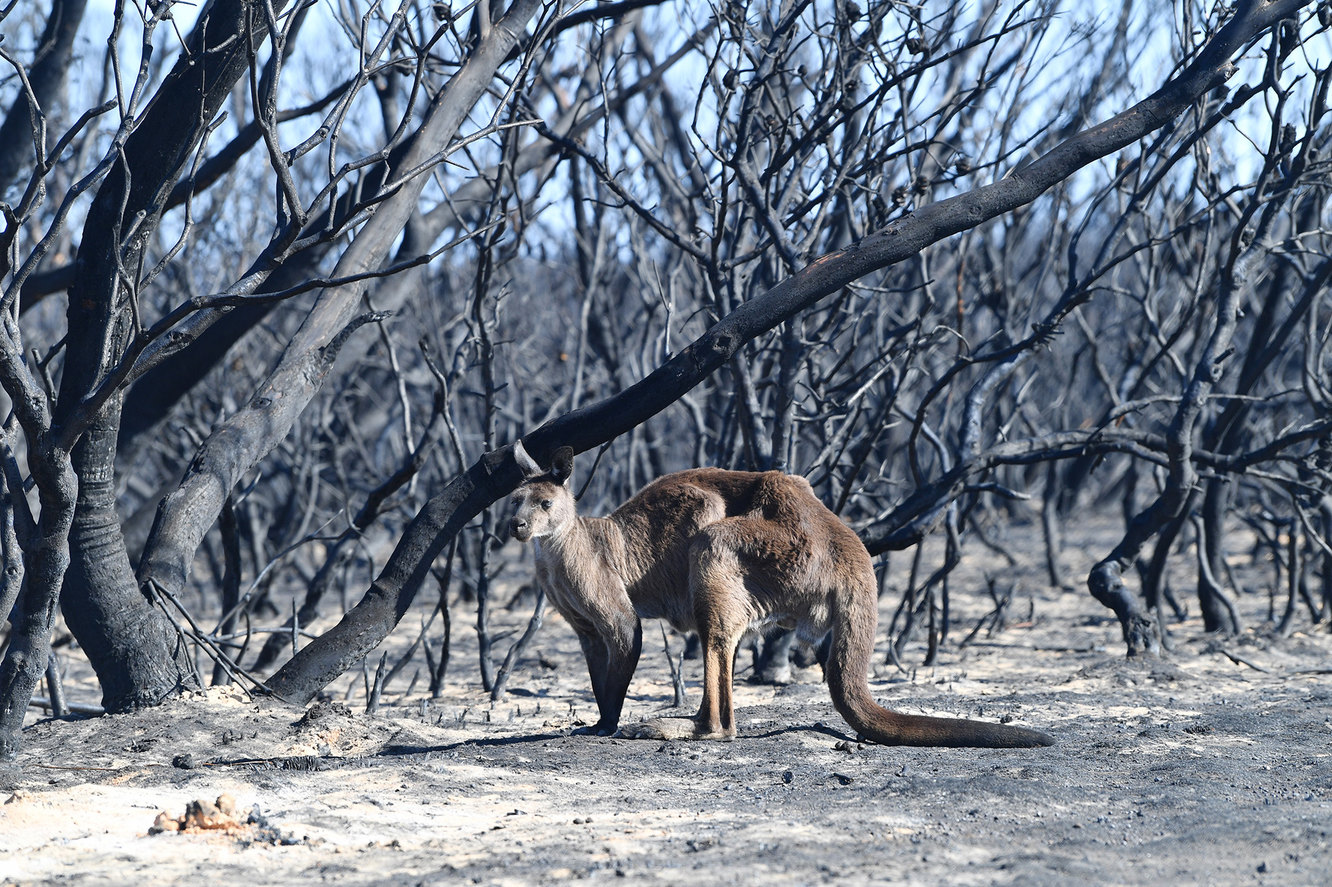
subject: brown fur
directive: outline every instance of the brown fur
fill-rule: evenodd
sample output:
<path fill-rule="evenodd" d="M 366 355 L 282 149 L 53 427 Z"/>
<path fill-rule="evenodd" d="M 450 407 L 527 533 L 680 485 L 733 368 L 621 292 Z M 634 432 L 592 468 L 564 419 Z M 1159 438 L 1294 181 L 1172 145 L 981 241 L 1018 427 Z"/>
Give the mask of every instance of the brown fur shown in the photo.
<path fill-rule="evenodd" d="M 601 719 L 590 731 L 605 735 L 617 731 L 623 702 L 641 650 L 641 618 L 664 618 L 678 630 L 698 632 L 704 656 L 703 702 L 694 719 L 660 718 L 623 731 L 625 735 L 660 738 L 734 738 L 736 731 L 732 697 L 732 662 L 743 634 L 767 622 L 795 628 L 800 638 L 814 642 L 833 632 L 826 678 L 835 707 L 860 734 L 879 743 L 928 746 L 1023 747 L 1052 744 L 1052 738 L 1038 731 L 973 721 L 902 715 L 875 704 L 866 685 L 877 626 L 877 589 L 870 556 L 856 534 L 818 500 L 806 479 L 777 472 L 756 473 L 700 468 L 659 477 L 605 519 L 578 517 L 569 484 L 573 452 L 562 447 L 550 472 L 543 472 L 519 446 L 515 453 L 528 478 L 513 495 L 512 533 L 521 541 L 537 540 L 537 578 L 550 600 L 576 631 L 587 660 Z"/>

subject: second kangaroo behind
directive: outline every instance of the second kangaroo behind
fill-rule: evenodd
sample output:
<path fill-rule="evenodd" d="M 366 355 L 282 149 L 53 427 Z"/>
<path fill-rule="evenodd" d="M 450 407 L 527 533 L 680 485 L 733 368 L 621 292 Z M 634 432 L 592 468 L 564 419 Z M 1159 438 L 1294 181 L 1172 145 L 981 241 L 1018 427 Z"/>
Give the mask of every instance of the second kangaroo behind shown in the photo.
<path fill-rule="evenodd" d="M 606 736 L 617 730 L 625 696 L 642 648 L 641 618 L 664 618 L 678 630 L 698 632 L 704 656 L 703 700 L 696 718 L 657 718 L 623 731 L 624 736 L 664 739 L 735 737 L 732 664 L 741 637 L 754 625 L 776 622 L 812 643 L 833 632 L 826 676 L 834 705 L 847 722 L 864 737 L 880 743 L 921 746 L 1023 747 L 1051 745 L 1054 739 L 1036 730 L 975 721 L 900 714 L 877 705 L 869 694 L 868 677 L 877 626 L 877 587 L 870 556 L 858 536 L 816 497 L 806 479 L 777 472 L 754 473 L 703 468 L 659 477 L 606 518 L 579 517 L 569 485 L 574 452 L 565 446 L 556 452 L 551 470 L 541 469 L 519 443 L 514 453 L 527 478 L 513 496 L 512 534 L 521 541 L 537 540 L 536 577 L 555 607 L 575 629 L 586 658 L 601 719 L 589 731 Z"/>

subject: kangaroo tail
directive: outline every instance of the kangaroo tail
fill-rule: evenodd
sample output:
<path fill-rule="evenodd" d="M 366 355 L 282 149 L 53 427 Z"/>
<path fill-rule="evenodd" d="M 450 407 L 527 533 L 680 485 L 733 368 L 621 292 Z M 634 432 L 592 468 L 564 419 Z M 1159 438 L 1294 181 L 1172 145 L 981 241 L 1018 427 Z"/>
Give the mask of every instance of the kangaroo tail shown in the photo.
<path fill-rule="evenodd" d="M 852 588 L 836 594 L 834 603 L 832 645 L 826 671 L 828 684 L 834 705 L 845 720 L 863 736 L 881 744 L 935 747 L 969 747 L 1002 748 L 1048 746 L 1056 742 L 1051 736 L 1036 730 L 976 721 L 900 714 L 876 704 L 869 693 L 868 678 L 877 622 L 874 590 Z"/>

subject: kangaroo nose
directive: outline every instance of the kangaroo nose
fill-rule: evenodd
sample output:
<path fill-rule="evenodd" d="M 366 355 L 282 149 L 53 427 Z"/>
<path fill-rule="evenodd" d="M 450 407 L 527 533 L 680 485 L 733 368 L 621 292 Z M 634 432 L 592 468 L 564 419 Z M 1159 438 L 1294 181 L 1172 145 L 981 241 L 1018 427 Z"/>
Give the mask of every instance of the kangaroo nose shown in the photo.
<path fill-rule="evenodd" d="M 527 521 L 519 518 L 513 518 L 510 522 L 510 529 L 512 534 L 517 537 L 521 538 L 528 525 Z"/>

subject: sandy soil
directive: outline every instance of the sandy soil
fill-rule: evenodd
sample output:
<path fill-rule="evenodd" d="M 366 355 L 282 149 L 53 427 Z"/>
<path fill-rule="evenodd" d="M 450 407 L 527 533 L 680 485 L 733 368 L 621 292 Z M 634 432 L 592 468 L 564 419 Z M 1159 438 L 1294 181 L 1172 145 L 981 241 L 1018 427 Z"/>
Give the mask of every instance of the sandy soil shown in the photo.
<path fill-rule="evenodd" d="M 984 551 L 970 557 L 952 585 L 960 638 L 989 610 L 984 571 L 1018 587 L 1006 629 L 945 650 L 937 667 L 907 672 L 881 665 L 872 690 L 884 703 L 906 711 L 1001 719 L 1052 731 L 1059 745 L 1037 750 L 914 750 L 858 744 L 829 702 L 818 668 L 798 670 L 791 686 L 737 686 L 741 737 L 730 743 L 666 743 L 568 735 L 595 711 L 575 639 L 558 617 L 549 619 L 502 702 L 491 706 L 477 686 L 469 612 L 456 610 L 449 686 L 440 700 L 392 687 L 377 716 L 366 716 L 360 694 L 304 712 L 249 698 L 237 689 L 214 689 L 138 714 L 65 721 L 32 719 L 18 763 L 0 768 L 0 884 L 176 884 L 188 882 L 275 884 L 534 884 L 576 879 L 685 884 L 1149 884 L 1326 884 L 1332 865 L 1332 634 L 1307 624 L 1284 640 L 1258 630 L 1225 641 L 1206 637 L 1195 620 L 1174 627 L 1175 651 L 1164 661 L 1128 664 L 1121 656 L 1117 629 L 1083 593 L 1047 589 L 1034 562 L 1012 566 Z M 650 624 L 625 721 L 652 716 L 672 701 L 669 671 L 658 628 Z M 232 829 L 152 832 L 184 816 L 188 804 L 226 795 L 235 803 Z M 1269 602 L 1263 590 L 1242 600 L 1252 625 L 1262 623 Z M 71 667 L 70 697 L 93 703 L 97 691 Z M 1085 554 L 1075 545 L 1068 556 L 1073 575 L 1085 575 Z M 685 662 L 691 698 L 697 700 L 698 662 Z M 334 688 L 337 699 L 361 684 L 357 674 Z M 1240 563 L 1259 589 L 1264 565 Z M 517 612 L 500 616 L 519 628 L 527 617 Z"/>

